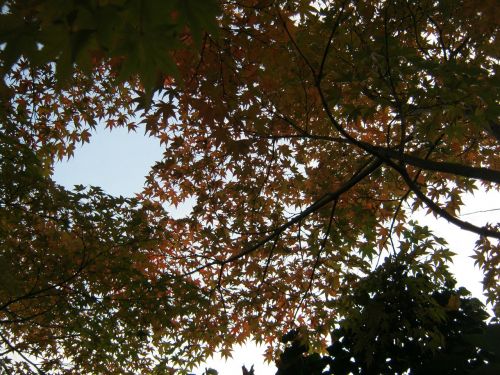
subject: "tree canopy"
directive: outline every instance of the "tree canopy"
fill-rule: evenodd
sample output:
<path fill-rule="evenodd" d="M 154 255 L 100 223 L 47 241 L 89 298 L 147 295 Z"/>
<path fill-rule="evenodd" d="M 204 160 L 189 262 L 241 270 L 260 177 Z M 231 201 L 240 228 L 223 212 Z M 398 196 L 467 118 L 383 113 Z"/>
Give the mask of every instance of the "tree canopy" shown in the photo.
<path fill-rule="evenodd" d="M 328 355 L 322 356 L 317 353 L 309 354 L 307 332 L 302 329 L 289 331 L 281 340 L 287 345 L 278 362 L 278 375 L 306 375 L 391 374 L 495 374 L 500 369 L 499 352 L 496 344 L 500 338 L 500 325 L 496 323 L 485 324 L 485 320 L 488 315 L 479 300 L 472 298 L 464 287 L 456 289 L 453 278 L 449 275 L 440 281 L 432 280 L 420 265 L 397 256 L 387 258 L 383 265 L 365 278 L 361 279 L 356 289 L 344 297 L 343 318 L 331 333 L 332 344 L 327 348 Z"/>
<path fill-rule="evenodd" d="M 106 0 L 66 1 L 47 0 L 29 1 L 0 1 L 1 120 L 1 179 L 0 193 L 2 282 L 0 288 L 1 366 L 19 371 L 76 372 L 84 366 L 89 372 L 184 371 L 217 350 L 227 357 L 233 345 L 250 339 L 268 344 L 267 359 L 277 358 L 281 333 L 298 326 L 309 327 L 313 349 L 326 350 L 326 336 L 341 319 L 356 319 L 351 310 L 343 309 L 367 276 L 376 275 L 386 257 L 404 258 L 414 268 L 421 268 L 437 286 L 444 282 L 452 252 L 442 240 L 411 217 L 421 207 L 478 236 L 474 260 L 484 273 L 484 290 L 497 315 L 500 311 L 499 269 L 500 223 L 477 226 L 459 217 L 463 195 L 480 188 L 498 190 L 500 182 L 500 134 L 498 120 L 498 56 L 496 2 L 464 0 L 329 1 L 279 0 L 175 1 Z M 50 175 L 54 161 L 72 156 L 77 144 L 91 141 L 91 131 L 99 124 L 141 131 L 160 140 L 165 152 L 148 173 L 144 189 L 132 199 L 108 196 L 96 187 L 67 190 L 54 184 Z M 190 214 L 178 220 L 168 215 L 161 205 L 187 202 L 193 202 Z"/>

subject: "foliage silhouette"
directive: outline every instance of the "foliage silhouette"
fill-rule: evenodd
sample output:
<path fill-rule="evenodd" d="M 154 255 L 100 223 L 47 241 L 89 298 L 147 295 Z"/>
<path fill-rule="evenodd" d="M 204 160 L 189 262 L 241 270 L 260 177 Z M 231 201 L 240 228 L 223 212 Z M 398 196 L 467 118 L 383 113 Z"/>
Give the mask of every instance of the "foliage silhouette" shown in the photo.
<path fill-rule="evenodd" d="M 397 259 L 388 258 L 384 264 L 367 277 L 360 280 L 356 288 L 345 299 L 344 318 L 331 333 L 332 343 L 328 348 L 328 355 L 310 354 L 307 341 L 300 342 L 298 331 L 292 331 L 283 337 L 283 343 L 288 343 L 278 363 L 278 375 L 307 374 L 329 374 L 336 375 L 359 374 L 400 374 L 409 372 L 413 374 L 496 374 L 500 368 L 500 353 L 494 343 L 500 338 L 500 325 L 494 322 L 486 323 L 487 314 L 483 305 L 463 288 L 455 289 L 453 280 L 449 275 L 443 282 L 435 283 L 422 271 Z"/>

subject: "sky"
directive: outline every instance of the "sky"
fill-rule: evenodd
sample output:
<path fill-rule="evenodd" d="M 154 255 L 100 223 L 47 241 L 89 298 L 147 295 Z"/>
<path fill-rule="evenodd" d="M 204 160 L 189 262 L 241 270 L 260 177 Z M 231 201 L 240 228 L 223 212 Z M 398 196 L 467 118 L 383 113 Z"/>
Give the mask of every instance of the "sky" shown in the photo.
<path fill-rule="evenodd" d="M 137 192 L 141 191 L 147 174 L 155 161 L 161 160 L 163 151 L 157 139 L 145 136 L 140 132 L 129 132 L 121 127 L 111 131 L 99 128 L 94 133 L 89 143 L 77 148 L 71 159 L 56 163 L 54 170 L 54 180 L 69 189 L 78 184 L 100 186 L 106 192 L 113 195 L 133 196 Z M 447 240 L 451 250 L 457 253 L 452 268 L 459 286 L 464 286 L 476 297 L 483 301 L 481 281 L 482 276 L 471 257 L 477 235 L 461 230 L 442 219 L 435 220 L 431 215 L 425 216 L 425 212 L 417 212 L 416 217 L 420 222 L 429 226 L 434 232 Z M 241 366 L 246 365 L 248 369 L 253 363 L 257 375 L 274 375 L 276 371 L 274 365 L 263 364 L 264 347 L 257 347 L 252 342 L 245 346 L 235 348 L 232 360 L 226 361 L 216 357 L 207 361 L 205 365 L 192 372 L 197 375 L 201 375 L 205 367 L 214 368 L 222 375 L 241 374 Z M 500 193 L 479 191 L 465 197 L 461 218 L 477 225 L 482 225 L 487 222 L 498 222 L 500 210 L 494 210 L 500 207 Z M 187 209 L 181 207 L 178 211 L 172 212 L 173 216 L 183 216 Z"/>

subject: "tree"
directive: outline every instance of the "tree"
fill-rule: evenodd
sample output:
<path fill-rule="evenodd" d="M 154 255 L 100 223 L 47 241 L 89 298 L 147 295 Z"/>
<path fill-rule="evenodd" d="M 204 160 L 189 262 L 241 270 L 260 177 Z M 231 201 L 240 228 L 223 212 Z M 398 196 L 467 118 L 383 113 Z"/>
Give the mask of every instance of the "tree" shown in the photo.
<path fill-rule="evenodd" d="M 90 47 L 77 48 L 81 56 L 58 50 L 54 58 L 41 47 L 42 62 L 52 61 L 56 64 L 39 65 L 34 48 L 45 17 L 60 27 L 60 15 L 53 17 L 35 3 L 34 13 L 8 13 L 22 2 L 3 2 L 6 16 L 25 22 L 30 28 L 31 48 L 21 43 L 15 51 L 4 30 L 0 35 L 6 46 L 0 53 L 6 76 L 2 96 L 2 123 L 11 124 L 13 139 L 35 150 L 36 156 L 50 167 L 54 160 L 71 155 L 77 142 L 87 142 L 96 123 L 142 129 L 149 135 L 158 137 L 165 146 L 164 158 L 153 167 L 137 200 L 145 205 L 178 204 L 189 199 L 194 202 L 191 214 L 179 220 L 160 215 L 162 245 L 151 249 L 161 256 L 160 275 L 172 275 L 183 283 L 168 292 L 183 318 L 173 319 L 162 335 L 177 329 L 191 364 L 217 350 L 228 356 L 232 345 L 250 338 L 269 344 L 268 360 L 277 352 L 276 338 L 293 326 L 305 325 L 315 332 L 311 341 L 314 348 L 326 348 L 323 336 L 335 326 L 345 296 L 365 277 L 371 274 L 378 258 L 412 252 L 415 265 L 433 259 L 428 272 L 439 274 L 452 255 L 443 241 L 411 219 L 412 213 L 423 206 L 461 228 L 479 234 L 475 260 L 485 273 L 485 292 L 499 314 L 498 261 L 500 232 L 498 222 L 479 227 L 459 218 L 463 195 L 478 188 L 497 189 L 500 182 L 499 159 L 497 56 L 494 2 L 403 0 L 389 2 L 253 0 L 222 1 L 216 18 L 217 32 L 196 37 L 195 21 L 168 37 L 176 40 L 175 48 L 161 45 L 164 33 L 147 32 L 147 64 L 141 65 L 124 51 L 102 42 L 95 60 Z M 125 15 L 136 1 L 84 2 L 98 14 L 104 6 L 120 7 Z M 63 55 L 78 66 L 69 80 L 55 77 Z M 74 8 L 62 18 L 72 34 L 77 24 Z M 102 30 L 86 23 L 85 32 L 98 41 Z M 58 46 L 54 35 L 44 33 L 46 44 Z M 181 298 L 185 284 L 194 287 L 192 295 Z M 122 29 L 117 26 L 108 36 L 113 41 Z M 140 31 L 138 24 L 131 23 L 133 34 Z M 160 89 L 152 96 L 153 80 Z M 22 36 L 25 30 L 22 22 L 17 28 Z M 142 44 L 132 42 L 132 53 Z M 183 314 L 183 305 L 194 309 Z M 146 329 L 147 338 L 157 337 Z M 167 352 L 170 360 L 181 360 Z"/>
<path fill-rule="evenodd" d="M 343 297 L 347 311 L 342 312 L 345 317 L 331 333 L 332 343 L 328 348 L 328 355 L 323 357 L 317 353 L 308 354 L 307 336 L 295 329 L 283 337 L 283 343 L 289 343 L 280 358 L 277 375 L 322 374 L 340 375 L 347 374 L 400 374 L 404 373 L 419 374 L 497 374 L 500 364 L 500 358 L 497 346 L 500 330 L 498 323 L 485 324 L 485 320 L 488 316 L 483 305 L 469 294 L 465 288 L 455 288 L 453 279 L 447 274 L 440 280 L 432 280 L 427 274 L 424 267 L 408 263 L 408 259 L 388 258 L 384 264 L 366 278 L 360 280 L 355 290 L 349 295 Z"/>
<path fill-rule="evenodd" d="M 0 368 L 7 373 L 78 373 L 90 371 L 99 373 L 128 371 L 134 373 L 145 368 L 155 368 L 162 373 L 172 368 L 172 356 L 184 349 L 178 341 L 176 322 L 204 305 L 203 300 L 207 301 L 195 285 L 171 275 L 162 273 L 163 212 L 160 206 L 121 197 L 111 197 L 96 187 L 85 188 L 80 185 L 70 192 L 52 182 L 35 154 L 2 128 L 0 170 L 0 315 Z M 195 299 L 199 303 L 191 308 L 186 304 Z M 170 353 L 167 363 L 165 352 Z"/>

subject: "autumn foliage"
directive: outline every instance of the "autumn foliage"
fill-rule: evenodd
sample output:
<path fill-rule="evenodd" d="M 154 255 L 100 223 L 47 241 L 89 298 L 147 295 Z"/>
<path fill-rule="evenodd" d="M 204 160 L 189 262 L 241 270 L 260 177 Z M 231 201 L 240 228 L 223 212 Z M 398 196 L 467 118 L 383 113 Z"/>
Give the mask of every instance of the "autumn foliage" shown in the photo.
<path fill-rule="evenodd" d="M 307 326 L 314 349 L 326 349 L 325 336 L 339 320 L 343 301 L 388 255 L 404 257 L 440 282 L 445 280 L 447 263 L 453 254 L 443 240 L 411 218 L 421 207 L 478 236 L 475 260 L 485 274 L 484 292 L 499 314 L 498 266 L 500 230 L 498 222 L 479 227 L 459 218 L 463 195 L 479 188 L 497 190 L 500 182 L 500 132 L 498 122 L 498 52 L 495 2 L 465 0 L 327 1 L 247 0 L 216 2 L 151 1 L 142 9 L 132 0 L 70 2 L 55 12 L 58 1 L 2 1 L 1 58 L 4 78 L 1 88 L 2 181 L 0 203 L 2 225 L 0 254 L 5 280 L 0 289 L 1 346 L 15 359 L 0 359 L 7 368 L 78 372 L 78 365 L 91 372 L 186 370 L 217 350 L 227 357 L 233 345 L 250 339 L 268 344 L 267 359 L 276 358 L 279 336 L 294 326 Z M 55 160 L 71 157 L 77 144 L 91 141 L 91 132 L 100 124 L 143 132 L 160 140 L 165 152 L 148 174 L 144 188 L 133 200 L 111 197 L 94 188 L 67 191 L 51 182 L 50 171 Z M 190 214 L 178 220 L 168 216 L 161 205 L 192 204 Z M 109 28 L 103 20 L 106 14 L 116 15 Z"/>

